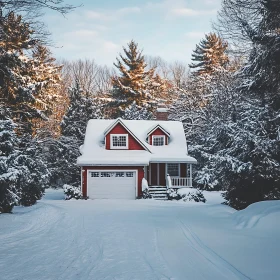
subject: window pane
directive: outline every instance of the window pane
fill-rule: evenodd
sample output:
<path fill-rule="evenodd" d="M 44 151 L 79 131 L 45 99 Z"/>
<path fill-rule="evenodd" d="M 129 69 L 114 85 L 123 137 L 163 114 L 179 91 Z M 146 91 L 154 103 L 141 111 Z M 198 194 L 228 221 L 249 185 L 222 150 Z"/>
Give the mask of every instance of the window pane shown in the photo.
<path fill-rule="evenodd" d="M 116 177 L 124 177 L 124 172 L 116 172 Z"/>
<path fill-rule="evenodd" d="M 113 174 L 115 173 L 105 172 L 101 172 L 101 177 L 113 177 Z"/>
<path fill-rule="evenodd" d="M 91 177 L 99 177 L 99 172 L 91 172 Z"/>
<path fill-rule="evenodd" d="M 112 143 L 114 147 L 126 147 L 127 145 L 127 136 L 125 135 L 121 136 L 112 136 Z"/>
<path fill-rule="evenodd" d="M 173 164 L 168 164 L 167 167 L 167 173 L 171 176 L 177 176 L 178 178 L 179 174 L 179 164 L 175 163 L 176 164 L 171 163 Z"/>
<path fill-rule="evenodd" d="M 126 172 L 126 177 L 133 177 L 133 172 Z"/>
<path fill-rule="evenodd" d="M 164 144 L 164 137 L 166 136 L 153 136 L 153 145 L 156 146 L 163 146 Z"/>

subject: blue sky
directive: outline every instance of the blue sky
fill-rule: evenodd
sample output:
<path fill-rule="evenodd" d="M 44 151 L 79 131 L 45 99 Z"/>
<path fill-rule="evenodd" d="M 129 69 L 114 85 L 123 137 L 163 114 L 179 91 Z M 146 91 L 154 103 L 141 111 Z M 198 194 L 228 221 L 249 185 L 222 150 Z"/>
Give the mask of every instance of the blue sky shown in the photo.
<path fill-rule="evenodd" d="M 189 63 L 190 61 L 191 53 L 195 46 L 205 34 L 211 31 L 211 21 L 215 20 L 218 8 L 219 9 L 221 0 L 91 0 L 83 0 L 83 2 L 65 0 L 65 2 L 77 5 L 80 3 L 84 5 L 78 8 L 69 14 L 65 18 L 59 14 L 48 11 L 44 18 L 56 47 L 52 47 L 52 51 L 57 58 L 77 59 L 80 58 L 93 58 L 97 63 L 112 66 L 115 59 L 122 50 L 122 46 L 126 45 L 133 38 L 139 45 L 145 55 L 160 56 L 169 62 L 177 60 Z"/>

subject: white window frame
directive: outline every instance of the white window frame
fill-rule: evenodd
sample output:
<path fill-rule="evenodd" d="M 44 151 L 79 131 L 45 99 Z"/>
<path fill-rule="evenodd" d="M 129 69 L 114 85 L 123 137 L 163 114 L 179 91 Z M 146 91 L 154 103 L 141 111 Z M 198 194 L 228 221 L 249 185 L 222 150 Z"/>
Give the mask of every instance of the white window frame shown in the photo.
<path fill-rule="evenodd" d="M 110 134 L 110 149 L 128 149 L 128 134 Z M 119 137 L 120 136 L 125 136 L 126 138 L 126 146 L 114 146 L 113 143 L 113 137 L 115 136 Z"/>
<path fill-rule="evenodd" d="M 166 145 L 165 140 L 166 137 L 163 135 L 152 135 L 152 144 L 154 147 L 154 139 L 157 138 L 163 138 L 163 145 L 162 146 Z"/>

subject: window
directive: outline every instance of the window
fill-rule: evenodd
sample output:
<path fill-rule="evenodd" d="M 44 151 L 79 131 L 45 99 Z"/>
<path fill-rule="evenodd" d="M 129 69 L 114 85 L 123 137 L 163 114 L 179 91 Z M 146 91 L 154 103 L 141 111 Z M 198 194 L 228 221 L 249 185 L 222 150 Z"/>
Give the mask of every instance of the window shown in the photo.
<path fill-rule="evenodd" d="M 116 172 L 116 177 L 124 177 L 124 172 Z"/>
<path fill-rule="evenodd" d="M 169 176 L 179 177 L 179 164 L 177 163 L 169 163 L 171 164 L 167 164 L 167 174 L 171 175 Z"/>
<path fill-rule="evenodd" d="M 99 172 L 91 172 L 91 177 L 99 177 Z"/>
<path fill-rule="evenodd" d="M 126 172 L 126 177 L 133 177 L 133 172 Z"/>
<path fill-rule="evenodd" d="M 152 145 L 157 146 L 161 146 L 165 145 L 165 136 L 152 136 Z"/>
<path fill-rule="evenodd" d="M 128 149 L 128 135 L 126 134 L 111 134 L 111 149 Z"/>
<path fill-rule="evenodd" d="M 113 177 L 114 175 L 114 173 L 110 172 L 101 172 L 101 177 Z"/>

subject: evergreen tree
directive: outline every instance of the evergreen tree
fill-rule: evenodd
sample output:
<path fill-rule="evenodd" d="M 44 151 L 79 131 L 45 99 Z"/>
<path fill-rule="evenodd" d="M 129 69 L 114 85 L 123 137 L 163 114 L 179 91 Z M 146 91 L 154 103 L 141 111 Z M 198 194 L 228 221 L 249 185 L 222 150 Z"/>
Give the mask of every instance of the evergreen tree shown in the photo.
<path fill-rule="evenodd" d="M 44 141 L 46 162 L 48 162 L 48 169 L 51 175 L 50 182 L 51 186 L 56 187 L 62 187 L 65 183 L 74 186 L 79 186 L 80 182 L 80 170 L 76 164 L 77 157 L 81 154 L 79 150 L 83 142 L 87 124 L 90 119 L 102 118 L 103 112 L 103 102 L 98 98 L 93 98 L 82 90 L 78 82 L 76 82 L 74 86 L 69 89 L 69 98 L 70 102 L 69 107 L 63 118 L 61 125 L 61 136 L 57 139 L 49 138 Z"/>
<path fill-rule="evenodd" d="M 61 135 L 67 137 L 74 137 L 78 139 L 78 140 L 82 142 L 84 138 L 87 123 L 89 119 L 102 118 L 101 107 L 99 102 L 98 104 L 98 98 L 92 98 L 88 93 L 84 93 L 77 81 L 74 86 L 69 90 L 69 98 L 70 102 L 69 107 L 61 123 Z"/>
<path fill-rule="evenodd" d="M 153 115 L 150 108 L 149 109 L 149 105 L 138 106 L 135 101 L 132 104 L 125 109 L 124 114 L 122 118 L 128 120 L 149 120 L 153 118 Z"/>
<path fill-rule="evenodd" d="M 0 104 L 0 212 L 11 212 L 13 207 L 18 201 L 17 191 L 15 187 L 16 179 L 16 175 L 15 177 L 16 170 L 12 170 L 11 166 L 7 165 L 11 155 L 16 152 L 16 148 L 18 141 L 17 137 L 14 131 L 15 125 L 8 115 L 8 112 L 5 108 L 3 104 Z"/>
<path fill-rule="evenodd" d="M 62 66 L 58 66 L 55 62 L 55 58 L 52 57 L 51 53 L 47 47 L 37 44 L 34 48 L 32 54 L 32 58 L 29 67 L 33 70 L 31 74 L 32 79 L 36 85 L 36 89 L 37 95 L 43 102 L 37 103 L 37 108 L 41 111 L 43 111 L 46 117 L 42 121 L 42 118 L 38 118 L 33 120 L 34 134 L 43 137 L 43 135 L 51 133 L 53 135 L 57 135 L 60 133 L 58 124 L 56 119 L 59 119 L 59 115 L 60 115 L 58 103 L 65 102 L 62 97 L 59 93 L 61 85 L 61 72 Z"/>
<path fill-rule="evenodd" d="M 190 64 L 189 67 L 195 69 L 195 74 L 201 75 L 202 74 L 212 74 L 215 70 L 217 68 L 221 67 L 225 67 L 229 60 L 228 55 L 227 57 L 226 51 L 228 47 L 228 44 L 222 40 L 219 36 L 214 33 L 209 33 L 211 34 L 206 34 L 204 40 L 203 38 L 197 46 L 196 44 L 196 49 L 193 51 L 192 58 L 193 63 Z"/>
<path fill-rule="evenodd" d="M 144 56 L 138 48 L 138 44 L 132 40 L 128 44 L 128 48 L 123 48 L 125 56 L 120 54 L 120 58 L 117 58 L 117 63 L 114 64 L 120 72 L 122 76 L 116 76 L 112 78 L 113 89 L 112 92 L 112 102 L 108 103 L 111 113 L 111 117 L 115 118 L 123 115 L 125 108 L 129 107 L 134 101 L 139 106 L 145 104 L 152 99 L 154 94 L 165 87 L 165 84 L 158 75 L 154 77 L 155 68 L 153 68 L 146 70 L 147 65 Z"/>

